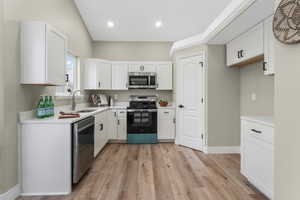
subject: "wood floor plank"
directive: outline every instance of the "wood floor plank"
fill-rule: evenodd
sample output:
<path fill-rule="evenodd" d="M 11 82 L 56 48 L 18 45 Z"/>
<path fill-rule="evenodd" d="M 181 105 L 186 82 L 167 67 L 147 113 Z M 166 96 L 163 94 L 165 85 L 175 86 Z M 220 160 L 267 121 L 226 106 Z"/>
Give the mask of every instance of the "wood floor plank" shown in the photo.
<path fill-rule="evenodd" d="M 168 168 L 164 161 L 163 160 L 162 152 L 159 146 L 160 145 L 153 145 L 151 149 L 152 153 L 153 165 L 154 179 L 154 183 L 156 196 L 156 200 L 174 200 L 174 197 L 172 189 L 170 184 L 170 180 L 168 174 L 167 175 Z"/>
<path fill-rule="evenodd" d="M 153 167 L 151 149 L 151 145 L 144 145 L 140 147 L 140 150 L 138 156 L 138 175 L 137 179 L 138 187 L 138 194 L 137 199 L 140 200 L 155 200 L 155 191 L 154 182 Z"/>
<path fill-rule="evenodd" d="M 71 194 L 66 196 L 36 197 L 21 197 L 17 200 L 267 200 L 267 198 L 249 185 L 245 177 L 240 174 L 240 157 L 238 154 L 220 155 L 208 155 L 201 152 L 169 143 L 169 144 L 144 145 L 108 144 L 96 159 L 92 168 L 82 179 L 79 184 L 75 185 Z"/>
<path fill-rule="evenodd" d="M 125 172 L 124 182 L 119 197 L 120 200 L 135 200 L 137 199 L 138 191 L 137 177 L 138 165 L 138 159 L 139 145 L 130 145 L 128 148 L 128 155 L 127 159 L 128 163 L 127 164 L 127 168 Z"/>

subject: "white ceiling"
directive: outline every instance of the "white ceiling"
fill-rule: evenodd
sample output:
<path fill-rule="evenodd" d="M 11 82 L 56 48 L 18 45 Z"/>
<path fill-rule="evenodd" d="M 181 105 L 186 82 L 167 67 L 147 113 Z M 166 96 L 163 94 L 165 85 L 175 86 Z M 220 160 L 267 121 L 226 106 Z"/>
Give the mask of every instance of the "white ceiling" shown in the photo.
<path fill-rule="evenodd" d="M 232 0 L 74 0 L 91 35 L 94 40 L 99 41 L 177 41 L 203 32 L 210 24 L 231 1 Z M 115 22 L 115 27 L 112 29 L 107 28 L 106 24 L 109 19 Z M 163 27 L 159 29 L 155 29 L 155 22 L 160 19 L 163 23 Z"/>

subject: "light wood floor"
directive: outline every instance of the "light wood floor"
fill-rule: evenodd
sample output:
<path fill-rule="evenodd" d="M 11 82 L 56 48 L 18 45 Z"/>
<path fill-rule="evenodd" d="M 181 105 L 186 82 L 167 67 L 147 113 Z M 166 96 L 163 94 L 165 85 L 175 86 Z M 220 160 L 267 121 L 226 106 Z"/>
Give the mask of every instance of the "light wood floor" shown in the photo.
<path fill-rule="evenodd" d="M 170 144 L 143 145 L 108 144 L 98 157 L 93 167 L 89 172 L 75 188 L 72 194 L 68 196 L 46 197 L 23 197 L 18 200 L 122 200 L 265 200 L 267 199 L 248 185 L 245 179 L 239 172 L 240 160 L 239 155 L 206 155 L 200 152 Z"/>

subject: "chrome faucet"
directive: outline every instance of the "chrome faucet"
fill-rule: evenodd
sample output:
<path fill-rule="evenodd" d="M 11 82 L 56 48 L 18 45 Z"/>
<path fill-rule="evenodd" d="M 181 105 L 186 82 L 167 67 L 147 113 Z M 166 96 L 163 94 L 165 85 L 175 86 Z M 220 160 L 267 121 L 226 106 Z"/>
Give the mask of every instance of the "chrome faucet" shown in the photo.
<path fill-rule="evenodd" d="M 76 103 L 75 96 L 77 92 L 80 92 L 80 90 L 74 90 L 72 94 L 72 111 L 75 111 L 76 109 Z"/>

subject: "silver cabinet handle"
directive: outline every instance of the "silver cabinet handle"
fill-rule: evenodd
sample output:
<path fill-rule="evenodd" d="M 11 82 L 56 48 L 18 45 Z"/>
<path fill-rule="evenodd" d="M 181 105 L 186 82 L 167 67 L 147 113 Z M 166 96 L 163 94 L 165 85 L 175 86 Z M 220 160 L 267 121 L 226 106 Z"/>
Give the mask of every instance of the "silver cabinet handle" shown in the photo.
<path fill-rule="evenodd" d="M 173 123 L 176 124 L 176 120 L 177 119 L 173 118 Z"/>
<path fill-rule="evenodd" d="M 101 88 L 101 84 L 102 83 L 98 82 L 98 87 Z"/>
<path fill-rule="evenodd" d="M 169 114 L 169 112 L 164 112 L 164 114 Z"/>
<path fill-rule="evenodd" d="M 142 71 L 144 71 L 144 66 L 142 64 L 140 67 L 141 72 Z"/>
<path fill-rule="evenodd" d="M 118 120 L 118 125 L 120 125 L 120 120 Z"/>

